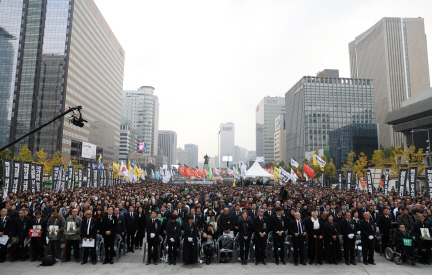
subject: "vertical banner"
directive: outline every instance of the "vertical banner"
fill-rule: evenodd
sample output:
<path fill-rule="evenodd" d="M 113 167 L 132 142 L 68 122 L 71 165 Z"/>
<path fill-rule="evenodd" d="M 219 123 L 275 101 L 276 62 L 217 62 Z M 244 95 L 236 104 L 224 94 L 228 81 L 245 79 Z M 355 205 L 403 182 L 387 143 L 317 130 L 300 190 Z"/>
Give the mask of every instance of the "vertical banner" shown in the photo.
<path fill-rule="evenodd" d="M 93 177 L 92 179 L 93 183 L 93 187 L 99 187 L 99 184 L 100 174 L 98 170 L 99 169 L 93 169 Z"/>
<path fill-rule="evenodd" d="M 108 180 L 107 169 L 103 169 L 104 179 L 104 187 L 108 186 Z"/>
<path fill-rule="evenodd" d="M 36 192 L 42 192 L 43 190 L 43 177 L 44 165 L 37 164 L 36 166 L 36 170 L 35 177 L 36 175 L 35 184 L 35 188 Z"/>
<path fill-rule="evenodd" d="M 74 176 L 74 170 L 73 166 L 70 166 L 67 168 L 68 172 L 67 189 L 72 189 L 73 191 L 74 186 L 73 177 L 74 179 L 73 174 Z"/>
<path fill-rule="evenodd" d="M 11 189 L 11 184 L 12 174 L 11 170 L 12 166 L 12 161 L 8 160 L 2 160 L 3 168 L 3 184 L 2 188 L 3 192 L 2 192 L 4 200 L 6 197 Z"/>
<path fill-rule="evenodd" d="M 30 189 L 29 186 L 30 182 L 31 162 L 23 162 L 21 168 L 22 166 L 22 182 L 21 187 L 18 192 L 28 191 Z"/>
<path fill-rule="evenodd" d="M 53 190 L 57 191 L 59 187 L 59 170 L 60 172 L 59 166 L 52 166 L 52 179 L 51 186 L 52 190 Z"/>
<path fill-rule="evenodd" d="M 99 179 L 99 183 L 98 187 L 103 187 L 104 185 L 104 170 L 106 169 L 100 169 L 100 174 L 99 172 L 100 177 Z"/>
<path fill-rule="evenodd" d="M 324 171 L 321 175 L 321 184 L 323 188 L 325 183 Z"/>
<path fill-rule="evenodd" d="M 78 188 L 81 188 L 83 183 L 83 172 L 81 168 L 78 168 Z"/>
<path fill-rule="evenodd" d="M 358 179 L 358 175 L 356 171 L 356 189 L 357 191 L 360 190 L 360 184 L 359 186 L 360 183 Z"/>
<path fill-rule="evenodd" d="M 352 176 L 353 172 L 352 171 L 348 171 L 346 172 L 347 176 L 346 181 L 347 181 L 347 185 L 346 189 L 347 191 L 351 191 L 352 187 Z"/>
<path fill-rule="evenodd" d="M 92 171 L 92 167 L 87 167 L 87 178 L 86 187 L 88 188 L 92 186 L 92 177 L 93 175 Z"/>
<path fill-rule="evenodd" d="M 63 180 L 64 170 L 63 165 L 60 165 L 59 168 L 58 178 L 56 191 L 59 192 L 59 191 L 63 191 L 64 189 L 64 184 Z"/>
<path fill-rule="evenodd" d="M 22 174 L 21 164 L 23 163 L 19 162 L 15 162 L 14 160 L 13 165 L 13 174 L 12 189 L 11 191 L 15 194 L 17 195 L 19 190 L 20 190 L 22 182 L 21 179 L 21 172 Z"/>
<path fill-rule="evenodd" d="M 429 167 L 425 168 L 425 178 L 426 182 L 427 196 L 430 198 L 432 198 L 432 167 Z"/>
<path fill-rule="evenodd" d="M 113 171 L 111 170 L 109 170 L 109 186 L 113 186 L 114 185 L 113 176 Z"/>
<path fill-rule="evenodd" d="M 369 193 L 373 193 L 373 186 L 371 172 L 370 170 L 367 170 L 367 190 Z"/>
<path fill-rule="evenodd" d="M 389 179 L 389 169 L 386 169 L 385 173 L 384 174 L 384 193 L 386 197 L 388 195 Z"/>
<path fill-rule="evenodd" d="M 63 165 L 62 167 L 63 171 L 62 172 L 62 190 L 63 192 L 66 188 L 66 171 Z"/>
<path fill-rule="evenodd" d="M 418 167 L 413 167 L 409 168 L 409 186 L 410 194 L 411 198 L 415 198 L 416 193 L 416 189 L 417 171 Z"/>
<path fill-rule="evenodd" d="M 40 192 L 35 190 L 37 190 L 36 183 L 36 164 L 31 164 L 31 171 L 30 175 L 31 173 L 30 180 L 30 188 L 32 193 L 35 194 L 35 192 Z"/>
<path fill-rule="evenodd" d="M 338 172 L 338 184 L 339 190 L 342 190 L 342 173 L 340 172 Z"/>
<path fill-rule="evenodd" d="M 400 169 L 399 174 L 399 181 L 398 186 L 399 196 L 401 197 L 405 195 L 405 184 L 408 170 L 406 169 Z"/>

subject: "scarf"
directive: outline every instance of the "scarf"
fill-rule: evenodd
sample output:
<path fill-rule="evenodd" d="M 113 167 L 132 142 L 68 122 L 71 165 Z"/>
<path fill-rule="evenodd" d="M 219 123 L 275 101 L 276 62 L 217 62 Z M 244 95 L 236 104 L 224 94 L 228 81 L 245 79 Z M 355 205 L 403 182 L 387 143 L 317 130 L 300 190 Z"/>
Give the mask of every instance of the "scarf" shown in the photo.
<path fill-rule="evenodd" d="M 313 223 L 313 228 L 314 230 L 318 230 L 320 227 L 320 225 L 318 219 L 314 219 L 312 216 L 311 220 Z"/>

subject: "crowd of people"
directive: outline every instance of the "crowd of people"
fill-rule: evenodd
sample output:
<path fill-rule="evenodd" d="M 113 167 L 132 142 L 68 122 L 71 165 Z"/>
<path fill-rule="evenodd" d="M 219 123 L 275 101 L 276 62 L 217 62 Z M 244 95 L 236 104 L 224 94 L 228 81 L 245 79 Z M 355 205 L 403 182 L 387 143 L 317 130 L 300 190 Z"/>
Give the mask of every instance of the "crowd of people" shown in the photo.
<path fill-rule="evenodd" d="M 241 264 L 247 265 L 251 245 L 255 247 L 255 264 L 265 264 L 265 251 L 270 234 L 273 242 L 273 256 L 276 264 L 286 264 L 285 240 L 289 235 L 292 243 L 294 264 L 337 264 L 343 262 L 348 265 L 356 265 L 355 248 L 356 240 L 361 240 L 363 264 L 375 265 L 374 259 L 378 236 L 383 250 L 387 247 L 389 240 L 393 238 L 395 249 L 404 250 L 413 265 L 419 257 L 420 263 L 430 265 L 431 240 L 425 234 L 425 229 L 431 236 L 432 218 L 432 201 L 421 193 L 414 198 L 407 196 L 400 197 L 393 191 L 387 197 L 377 189 L 373 193 L 348 191 L 329 188 L 288 184 L 284 186 L 248 186 L 173 184 L 165 184 L 158 182 L 143 182 L 135 184 L 127 184 L 98 188 L 78 188 L 57 193 L 49 189 L 34 194 L 28 191 L 17 194 L 0 194 L 0 240 L 8 236 L 7 243 L 0 244 L 0 263 L 4 262 L 9 254 L 9 261 L 23 260 L 42 261 L 45 246 L 49 246 L 49 255 L 56 261 L 68 262 L 72 260 L 85 265 L 89 259 L 93 264 L 97 264 L 95 240 L 99 234 L 103 237 L 105 249 L 104 264 L 113 262 L 115 256 L 114 241 L 117 235 L 121 236 L 129 254 L 142 249 L 144 240 L 148 243 L 147 264 L 158 264 L 158 253 L 149 253 L 158 250 L 161 238 L 168 248 L 167 260 L 170 265 L 177 263 L 180 244 L 183 240 L 182 261 L 184 265 L 197 263 L 199 251 L 202 251 L 205 264 L 210 264 L 215 254 L 215 242 L 222 234 L 238 239 Z M 30 229 L 39 229 L 30 239 L 32 254 L 25 245 Z M 65 249 L 61 249 L 62 239 L 65 240 Z M 393 225 L 398 227 L 390 237 Z M 81 241 L 83 248 L 82 256 L 79 247 Z"/>

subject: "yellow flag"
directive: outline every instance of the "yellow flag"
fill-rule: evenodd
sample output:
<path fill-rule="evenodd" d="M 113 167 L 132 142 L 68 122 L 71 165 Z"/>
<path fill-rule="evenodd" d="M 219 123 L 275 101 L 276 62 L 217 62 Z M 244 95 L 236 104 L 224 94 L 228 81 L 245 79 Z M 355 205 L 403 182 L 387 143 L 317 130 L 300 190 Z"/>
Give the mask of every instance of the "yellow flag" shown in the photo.
<path fill-rule="evenodd" d="M 134 166 L 134 172 L 133 170 L 134 173 L 137 177 L 137 179 L 140 179 L 141 175 L 141 173 L 139 169 L 138 170 L 137 165 Z"/>
<path fill-rule="evenodd" d="M 118 163 L 113 163 L 113 177 L 116 178 L 120 176 L 120 164 Z"/>
<path fill-rule="evenodd" d="M 98 160 L 99 160 L 99 163 L 101 163 L 102 157 L 101 153 L 100 156 Z"/>
<path fill-rule="evenodd" d="M 313 166 L 317 166 L 320 167 L 321 171 L 324 171 L 324 169 L 317 161 L 315 156 L 313 154 L 312 158 Z"/>
<path fill-rule="evenodd" d="M 235 187 L 236 182 L 236 178 L 235 180 L 234 178 L 233 187 Z"/>

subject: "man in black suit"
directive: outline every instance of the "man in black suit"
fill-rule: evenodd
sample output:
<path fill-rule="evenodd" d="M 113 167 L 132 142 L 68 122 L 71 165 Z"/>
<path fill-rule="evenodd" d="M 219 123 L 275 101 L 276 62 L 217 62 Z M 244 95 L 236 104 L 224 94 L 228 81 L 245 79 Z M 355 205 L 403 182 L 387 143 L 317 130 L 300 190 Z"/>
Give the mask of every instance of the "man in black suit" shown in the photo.
<path fill-rule="evenodd" d="M 300 212 L 296 212 L 294 216 L 295 216 L 295 220 L 292 221 L 289 227 L 289 234 L 292 235 L 293 247 L 294 251 L 293 255 L 294 259 L 294 265 L 297 266 L 298 264 L 298 255 L 300 252 L 300 260 L 301 264 L 306 265 L 305 256 L 305 238 L 307 234 L 305 225 L 304 224 L 300 218 L 301 218 Z"/>
<path fill-rule="evenodd" d="M 285 233 L 287 226 L 287 221 L 284 215 L 283 216 L 283 212 L 282 208 L 278 207 L 275 209 L 276 213 L 276 215 L 271 216 L 271 226 L 273 233 L 274 252 L 275 262 L 278 266 L 279 264 L 279 258 L 280 258 L 283 265 L 285 265 L 285 249 L 284 251 L 285 244 L 284 246 L 285 240 Z"/>
<path fill-rule="evenodd" d="M 390 215 L 390 211 L 388 208 L 384 208 L 383 212 L 381 216 L 379 216 L 378 220 L 377 225 L 379 229 L 382 240 L 382 250 L 384 251 L 388 244 L 389 239 L 390 235 L 390 230 L 392 227 L 392 218 Z"/>
<path fill-rule="evenodd" d="M 114 243 L 116 235 L 116 233 L 118 225 L 117 216 L 114 215 L 112 206 L 110 206 L 107 211 L 107 213 L 102 219 L 100 232 L 102 232 L 102 235 L 104 239 L 105 251 L 105 259 L 103 263 L 104 264 L 108 263 L 109 262 L 110 264 L 114 264 L 113 259 L 115 255 L 114 247 Z"/>
<path fill-rule="evenodd" d="M 254 239 L 255 245 L 255 257 L 256 261 L 255 264 L 256 266 L 260 262 L 265 265 L 266 265 L 264 258 L 265 254 L 265 250 L 268 234 L 270 228 L 270 224 L 268 218 L 264 216 L 264 211 L 262 208 L 258 210 L 258 215 L 253 221 L 253 226 L 256 235 Z"/>
<path fill-rule="evenodd" d="M 251 210 L 248 210 L 249 216 L 250 217 L 252 218 L 252 222 L 258 215 L 258 212 L 256 208 L 256 204 L 252 204 Z"/>
<path fill-rule="evenodd" d="M 19 212 L 19 217 L 15 220 L 13 232 L 13 237 L 17 237 L 19 241 L 18 243 L 12 245 L 10 259 L 11 262 L 15 261 L 20 256 L 23 262 L 27 259 L 27 249 L 24 245 L 24 240 L 28 237 L 29 231 L 30 218 L 29 217 L 25 215 L 25 213 L 23 209 L 22 208 Z"/>
<path fill-rule="evenodd" d="M 137 233 L 138 229 L 138 214 L 134 213 L 134 208 L 131 204 L 129 207 L 129 211 L 125 216 L 125 230 L 127 234 L 127 251 L 130 252 L 134 253 L 135 235 Z"/>
<path fill-rule="evenodd" d="M 343 236 L 344 254 L 344 258 L 346 262 L 347 266 L 351 264 L 356 265 L 355 258 L 355 243 L 356 239 L 355 237 L 356 233 L 354 227 L 354 226 L 351 222 L 351 212 L 347 212 L 345 213 L 345 217 L 344 219 L 340 221 L 340 226 L 341 232 Z"/>
<path fill-rule="evenodd" d="M 93 241 L 93 239 L 96 245 L 97 227 L 97 220 L 94 218 L 92 218 L 92 211 L 88 209 L 85 213 L 85 218 L 83 218 L 81 228 L 81 236 L 85 242 L 86 240 Z M 96 250 L 95 246 L 93 247 L 84 247 L 83 250 L 83 254 L 82 265 L 87 263 L 88 255 L 89 249 L 90 251 L 91 261 L 95 266 L 97 262 L 96 259 Z"/>
<path fill-rule="evenodd" d="M 40 228 L 41 230 L 41 236 L 39 237 L 31 237 L 31 251 L 32 249 L 31 257 L 31 261 L 33 262 L 39 260 L 41 262 L 44 254 L 44 245 L 46 245 L 47 220 L 43 218 L 42 217 L 42 213 L 39 209 L 35 213 L 35 218 L 31 220 L 29 225 L 29 229 L 35 229 Z"/>
<path fill-rule="evenodd" d="M 235 237 L 238 232 L 238 229 L 239 217 L 241 217 L 240 206 L 238 203 L 235 206 L 234 210 L 231 214 L 231 215 L 233 218 L 233 222 L 234 228 L 233 232 Z"/>
<path fill-rule="evenodd" d="M 2 209 L 0 212 L 0 237 L 4 236 L 5 235 L 9 236 L 12 232 L 13 226 L 13 222 L 12 218 L 8 217 L 7 214 L 8 213 L 6 209 Z M 5 261 L 7 253 L 7 242 L 5 246 L 0 244 L 0 263 L 2 263 Z"/>
<path fill-rule="evenodd" d="M 156 219 L 156 211 L 153 210 L 151 213 L 151 217 L 147 222 L 146 228 L 147 232 L 148 248 L 148 259 L 146 265 L 149 265 L 151 261 L 152 257 L 152 253 L 151 252 L 153 248 L 153 256 L 154 264 L 157 265 L 158 263 L 158 255 L 159 237 L 161 230 L 161 224 L 160 220 Z"/>
<path fill-rule="evenodd" d="M 363 255 L 363 263 L 366 265 L 370 264 L 375 265 L 374 260 L 374 250 L 375 236 L 376 228 L 373 221 L 372 220 L 369 212 L 365 212 L 363 216 L 364 216 L 364 220 L 362 220 L 360 224 L 361 232 L 362 251 Z"/>

